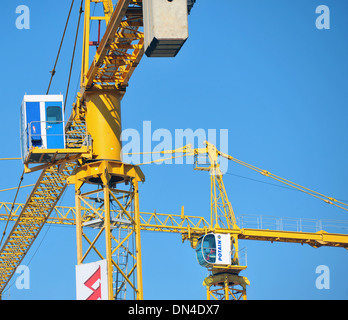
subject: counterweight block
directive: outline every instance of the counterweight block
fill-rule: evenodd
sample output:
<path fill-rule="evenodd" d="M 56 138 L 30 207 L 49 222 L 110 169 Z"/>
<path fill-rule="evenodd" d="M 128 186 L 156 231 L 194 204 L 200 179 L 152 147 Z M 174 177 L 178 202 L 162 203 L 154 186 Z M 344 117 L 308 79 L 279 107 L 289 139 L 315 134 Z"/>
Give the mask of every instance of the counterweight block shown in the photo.
<path fill-rule="evenodd" d="M 143 0 L 144 35 L 145 45 L 145 54 L 149 57 L 175 57 L 183 46 L 188 37 L 188 4 L 187 0 Z"/>

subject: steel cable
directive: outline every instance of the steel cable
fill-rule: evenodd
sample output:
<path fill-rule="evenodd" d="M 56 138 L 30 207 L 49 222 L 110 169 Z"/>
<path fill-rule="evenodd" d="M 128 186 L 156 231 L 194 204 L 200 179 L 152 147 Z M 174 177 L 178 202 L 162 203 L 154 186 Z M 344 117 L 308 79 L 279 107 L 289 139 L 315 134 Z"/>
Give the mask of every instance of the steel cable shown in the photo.
<path fill-rule="evenodd" d="M 53 78 L 56 72 L 56 68 L 59 58 L 61 50 L 64 40 L 67 28 L 70 18 L 70 17 L 74 3 L 74 0 L 72 0 L 72 1 L 68 15 L 63 33 L 58 51 L 53 69 L 50 71 L 51 75 L 51 76 L 46 94 L 47 96 L 49 93 Z"/>

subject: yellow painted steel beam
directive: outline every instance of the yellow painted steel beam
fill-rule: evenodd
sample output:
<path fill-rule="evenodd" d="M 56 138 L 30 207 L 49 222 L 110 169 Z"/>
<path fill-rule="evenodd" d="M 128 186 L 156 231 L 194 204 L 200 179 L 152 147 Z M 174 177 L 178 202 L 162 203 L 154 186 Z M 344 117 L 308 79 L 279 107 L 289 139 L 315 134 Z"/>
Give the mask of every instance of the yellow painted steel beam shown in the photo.
<path fill-rule="evenodd" d="M 324 246 L 348 248 L 348 234 L 328 233 L 324 231 L 314 232 L 284 231 L 246 228 L 240 229 L 213 229 L 204 217 L 158 213 L 154 212 L 140 212 L 140 228 L 142 230 L 183 234 L 183 239 L 187 239 L 198 237 L 209 232 L 224 233 L 235 235 L 241 240 L 253 240 L 275 242 L 284 242 L 306 244 L 316 247 Z M 46 223 L 62 225 L 75 225 L 76 212 L 74 207 L 55 206 Z M 8 219 L 12 203 L 1 202 L 0 205 L 0 220 L 4 221 Z M 87 207 L 81 207 L 83 223 L 87 221 L 95 216 L 92 209 Z M 16 204 L 10 219 L 15 222 L 18 218 L 18 212 L 23 208 L 24 204 Z"/>
<path fill-rule="evenodd" d="M 113 11 L 113 5 L 112 0 L 102 0 L 103 4 L 104 14 L 105 15 L 104 17 L 106 21 L 106 24 L 108 24 L 112 15 Z M 99 1 L 92 0 L 92 2 L 97 2 Z"/>
<path fill-rule="evenodd" d="M 22 207 L 20 212 L 9 234 L 0 251 L 0 293 L 2 292 L 30 248 L 65 189 L 67 185 L 66 180 L 73 172 L 75 164 L 69 163 L 62 168 L 58 165 L 50 167 L 43 171 L 33 189 L 27 201 Z M 18 214 L 19 206 L 13 211 Z"/>
<path fill-rule="evenodd" d="M 59 161 L 53 161 L 41 168 L 42 172 L 32 190 L 25 204 L 15 206 L 11 212 L 12 205 L 4 204 L 0 204 L 0 210 L 4 209 L 7 214 L 12 214 L 6 218 L 11 220 L 15 217 L 15 222 L 0 251 L 0 294 L 4 289 L 14 273 L 16 269 L 25 256 L 55 207 L 58 201 L 63 194 L 67 186 L 67 179 L 74 171 L 77 164 L 74 160 L 69 158 Z M 81 150 L 85 135 L 85 125 L 83 121 L 83 117 L 79 117 L 79 121 L 73 120 L 66 127 L 67 141 L 67 145 L 75 151 Z"/>
<path fill-rule="evenodd" d="M 116 176 L 123 179 L 129 179 L 129 177 L 137 177 L 134 179 L 139 179 L 139 181 L 145 181 L 145 177 L 139 167 L 131 165 L 116 161 L 101 160 L 101 161 L 92 162 L 79 167 L 78 171 L 76 175 L 72 176 L 68 179 L 68 183 L 77 185 L 79 188 L 83 183 L 93 180 L 98 180 L 103 183 L 107 184 L 107 182 L 101 180 L 106 171 L 110 176 Z"/>
<path fill-rule="evenodd" d="M 27 159 L 24 164 L 25 173 L 33 172 L 45 169 L 50 167 L 53 165 L 64 165 L 65 163 L 75 161 L 83 157 L 87 159 L 92 157 L 92 153 L 90 147 L 85 146 L 80 148 L 74 149 L 34 149 L 29 152 Z M 32 164 L 34 163 L 38 165 L 36 165 L 30 168 L 28 163 Z M 36 161 L 30 160 L 36 157 L 38 159 Z"/>
<path fill-rule="evenodd" d="M 72 149 L 74 148 L 52 149 L 42 149 L 36 148 L 31 150 L 32 153 L 35 154 L 52 154 L 50 153 L 57 154 L 72 154 L 79 153 L 84 154 L 89 152 L 89 148 L 86 146 L 81 146 L 83 147 L 76 149 L 77 148 Z"/>
<path fill-rule="evenodd" d="M 298 243 L 311 245 L 313 247 L 329 246 L 332 247 L 342 247 L 348 249 L 348 234 L 341 234 L 329 233 L 325 231 L 319 231 L 314 233 L 306 232 L 299 232 L 283 231 L 273 230 L 251 229 L 242 229 L 239 235 L 239 239 L 278 242 Z"/>
<path fill-rule="evenodd" d="M 144 33 L 139 30 L 143 23 L 142 10 L 141 1 L 127 0 L 119 0 L 114 11 L 110 18 L 105 31 L 91 65 L 87 71 L 89 45 L 89 41 L 85 38 L 84 47 L 84 62 L 82 75 L 81 92 L 81 98 L 83 98 L 85 90 L 99 85 L 105 89 L 111 87 L 119 89 L 123 91 L 128 84 L 129 79 L 143 56 Z M 128 10 L 134 8 L 138 8 L 137 13 L 132 13 Z M 85 20 L 85 30 L 86 32 L 90 22 Z M 89 38 L 88 31 L 85 37 Z M 105 7 L 107 1 L 103 1 Z M 86 15 L 90 16 L 90 11 Z"/>
<path fill-rule="evenodd" d="M 128 285 L 133 291 L 134 297 L 141 300 L 143 296 L 140 231 L 141 229 L 139 211 L 138 182 L 143 180 L 143 175 L 138 176 L 137 170 L 123 170 L 123 164 L 109 161 L 93 162 L 91 168 L 80 168 L 72 178 L 75 188 L 76 210 L 77 249 L 78 264 L 82 264 L 89 257 L 91 252 L 96 252 L 101 259 L 106 259 L 108 267 L 107 272 L 109 299 L 123 299 L 125 295 L 125 289 Z M 82 193 L 81 188 L 85 183 L 90 184 L 91 175 L 95 179 L 94 170 L 100 170 L 98 177 L 103 183 L 103 189 L 99 189 L 97 184 L 94 190 Z M 125 187 L 124 181 L 128 181 L 132 188 L 118 189 L 112 188 L 110 181 L 114 175 L 123 179 L 117 181 Z M 87 241 L 87 250 L 83 250 L 82 240 Z M 103 233 L 106 242 L 97 241 Z M 117 210 L 111 210 L 110 204 L 114 200 L 113 207 Z M 134 240 L 137 248 L 130 247 Z M 128 262 L 124 264 L 122 259 L 126 257 Z M 125 172 L 135 176 L 124 176 Z M 98 206 L 96 207 L 96 199 L 98 199 Z M 90 232 L 85 232 L 87 228 Z M 132 275 L 136 275 L 136 280 Z M 115 274 L 117 274 L 115 283 Z M 87 216 L 85 208 L 87 208 Z"/>
<path fill-rule="evenodd" d="M 234 274 L 223 273 L 225 274 L 220 274 L 208 276 L 204 281 L 202 285 L 206 286 L 207 292 L 207 300 L 246 300 L 246 286 L 251 284 L 246 277 L 242 277 Z"/>

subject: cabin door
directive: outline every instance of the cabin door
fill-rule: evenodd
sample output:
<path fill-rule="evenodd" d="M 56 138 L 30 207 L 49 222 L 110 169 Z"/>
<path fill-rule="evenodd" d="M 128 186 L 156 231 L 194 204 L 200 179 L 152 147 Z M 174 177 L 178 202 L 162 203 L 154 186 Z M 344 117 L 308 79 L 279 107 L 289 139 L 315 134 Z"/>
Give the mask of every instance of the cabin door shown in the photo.
<path fill-rule="evenodd" d="M 64 149 L 65 145 L 64 144 L 64 127 L 62 119 L 62 106 L 61 102 L 46 102 L 46 125 L 47 145 L 47 149 Z"/>

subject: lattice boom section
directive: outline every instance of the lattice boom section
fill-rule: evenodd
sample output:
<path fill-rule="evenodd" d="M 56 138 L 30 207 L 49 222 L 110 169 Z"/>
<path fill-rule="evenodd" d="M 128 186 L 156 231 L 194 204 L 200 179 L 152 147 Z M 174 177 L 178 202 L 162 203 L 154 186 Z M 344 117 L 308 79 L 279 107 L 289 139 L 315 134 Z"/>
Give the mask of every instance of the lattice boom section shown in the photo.
<path fill-rule="evenodd" d="M 72 173 L 75 167 L 75 163 L 68 163 L 63 166 L 53 166 L 43 171 L 29 198 L 23 208 L 0 252 L 0 292 L 2 292 L 34 241 L 64 191 L 66 187 L 66 180 Z"/>
<path fill-rule="evenodd" d="M 94 84 L 100 85 L 115 86 L 118 88 L 125 88 L 133 71 L 137 66 L 143 54 L 144 34 L 139 28 L 143 26 L 143 22 L 141 6 L 131 6 L 128 10 L 120 25 L 117 30 L 112 42 L 109 45 L 107 53 L 104 58 L 102 63 L 99 67 L 94 79 L 93 80 Z"/>

